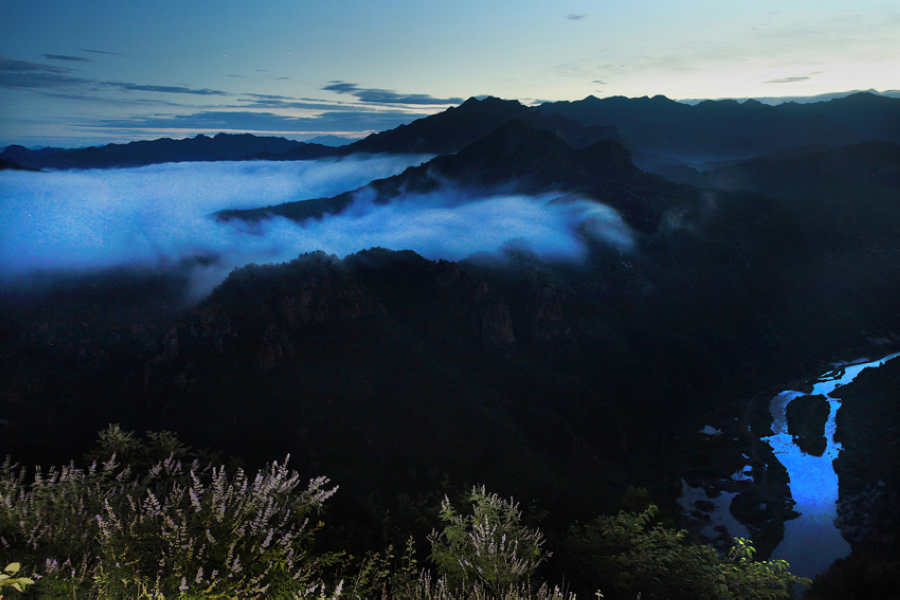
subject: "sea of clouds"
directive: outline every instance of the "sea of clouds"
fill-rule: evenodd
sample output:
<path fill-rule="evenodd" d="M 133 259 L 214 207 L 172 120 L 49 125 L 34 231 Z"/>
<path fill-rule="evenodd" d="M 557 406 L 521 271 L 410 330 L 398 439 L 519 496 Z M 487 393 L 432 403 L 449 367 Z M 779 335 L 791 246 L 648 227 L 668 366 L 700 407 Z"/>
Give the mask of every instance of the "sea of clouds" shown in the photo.
<path fill-rule="evenodd" d="M 628 227 L 612 208 L 584 199 L 558 201 L 558 196 L 489 195 L 451 190 L 425 195 L 406 195 L 387 205 L 374 205 L 366 192 L 359 194 L 351 207 L 341 214 L 297 223 L 278 217 L 251 226 L 238 221 L 218 222 L 209 215 L 221 209 L 252 208 L 333 195 L 358 188 L 374 179 L 388 177 L 423 161 L 427 156 L 352 156 L 339 160 L 170 163 L 137 168 L 40 172 L 0 171 L 0 280 L 7 283 L 32 272 L 89 270 L 123 266 L 163 266 L 199 256 L 216 258 L 196 267 L 193 296 L 206 294 L 234 268 L 249 263 L 283 262 L 317 249 L 342 256 L 373 246 L 414 250 L 428 258 L 461 259 L 476 253 L 495 252 L 514 242 L 547 259 L 577 260 L 585 255 L 585 235 L 600 239 L 627 252 L 634 244 Z"/>

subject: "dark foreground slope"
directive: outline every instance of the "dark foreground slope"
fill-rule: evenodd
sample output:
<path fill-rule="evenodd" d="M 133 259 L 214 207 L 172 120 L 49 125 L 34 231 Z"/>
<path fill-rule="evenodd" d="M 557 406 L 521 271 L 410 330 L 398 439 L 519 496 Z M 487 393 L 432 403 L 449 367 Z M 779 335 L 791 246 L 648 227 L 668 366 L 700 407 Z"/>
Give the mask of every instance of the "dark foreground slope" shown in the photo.
<path fill-rule="evenodd" d="M 823 205 L 815 198 L 783 199 L 744 193 L 701 192 L 676 185 L 701 203 L 643 231 L 634 252 L 622 253 L 597 245 L 584 265 L 547 264 L 523 254 L 464 263 L 432 262 L 410 253 L 374 250 L 340 260 L 314 253 L 286 265 L 244 268 L 234 273 L 206 301 L 177 317 L 113 310 L 106 304 L 152 305 L 151 293 L 115 299 L 86 289 L 72 291 L 86 310 L 69 312 L 70 300 L 60 299 L 53 319 L 26 306 L 4 314 L 4 444 L 24 452 L 61 450 L 87 442 L 104 423 L 117 420 L 138 429 L 174 428 L 197 445 L 220 447 L 233 454 L 267 456 L 290 448 L 313 471 L 339 477 L 358 506 L 393 505 L 401 493 L 478 481 L 585 518 L 615 504 L 628 482 L 648 486 L 657 500 L 672 507 L 684 475 L 692 481 L 724 477 L 740 468 L 749 445 L 733 420 L 744 413 L 744 399 L 763 387 L 794 378 L 868 340 L 900 331 L 900 245 L 895 230 L 900 208 L 895 202 L 861 206 L 853 197 Z M 764 549 L 775 544 L 789 506 L 776 464 L 769 462 L 767 487 L 738 489 L 768 508 L 753 521 Z M 547 154 L 530 166 L 536 179 L 554 180 L 553 170 L 579 152 L 565 146 L 539 145 L 565 152 L 557 163 Z M 713 452 L 697 430 L 709 423 L 734 431 Z M 616 146 L 607 147 L 612 174 L 633 172 Z M 87 345 L 61 341 L 83 340 L 99 328 L 107 333 Z M 480 166 L 487 179 L 493 159 L 486 153 Z M 617 204 L 628 215 L 628 195 Z"/>

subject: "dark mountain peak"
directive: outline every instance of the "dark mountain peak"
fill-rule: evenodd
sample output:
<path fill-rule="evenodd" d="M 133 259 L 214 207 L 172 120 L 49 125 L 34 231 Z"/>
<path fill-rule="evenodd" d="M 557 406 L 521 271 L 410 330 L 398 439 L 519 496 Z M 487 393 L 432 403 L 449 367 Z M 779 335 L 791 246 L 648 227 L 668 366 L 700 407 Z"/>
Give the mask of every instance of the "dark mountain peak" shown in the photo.
<path fill-rule="evenodd" d="M 516 118 L 506 122 L 484 137 L 468 145 L 453 156 L 440 157 L 430 162 L 444 175 L 465 180 L 478 179 L 480 184 L 499 182 L 533 175 L 559 163 L 573 160 L 575 150 L 561 137 L 554 132 L 532 126 L 524 120 Z"/>
<path fill-rule="evenodd" d="M 596 125 L 583 125 L 574 120 L 555 113 L 550 113 L 539 111 L 531 110 L 518 117 L 534 128 L 553 132 L 573 148 L 582 148 L 592 145 L 601 140 L 621 140 L 618 130 L 614 126 Z"/>
<path fill-rule="evenodd" d="M 457 107 L 457 109 L 476 110 L 480 111 L 484 110 L 507 109 L 524 109 L 525 107 L 517 99 L 507 100 L 493 96 L 487 96 L 481 98 L 471 97 Z"/>
<path fill-rule="evenodd" d="M 479 188 L 514 189 L 526 192 L 536 192 L 562 189 L 583 190 L 593 189 L 600 180 L 627 180 L 639 173 L 632 163 L 627 150 L 615 140 L 604 139 L 581 149 L 574 148 L 562 137 L 553 131 L 534 126 L 525 118 L 516 118 L 508 121 L 487 135 L 462 149 L 457 154 L 437 157 L 419 169 L 423 172 L 436 176 L 438 180 L 450 180 L 462 185 Z"/>
<path fill-rule="evenodd" d="M 856 106 L 873 106 L 900 105 L 900 99 L 884 96 L 867 91 L 863 91 L 848 95 L 842 98 L 831 99 L 828 103 Z"/>
<path fill-rule="evenodd" d="M 462 150 L 460 154 L 475 152 L 485 149 L 492 151 L 498 151 L 502 154 L 507 154 L 511 151 L 520 152 L 524 150 L 546 150 L 555 146 L 567 146 L 564 140 L 554 132 L 532 126 L 519 118 L 514 118 L 504 123 L 487 135 L 471 144 Z"/>
<path fill-rule="evenodd" d="M 342 149 L 344 153 L 361 152 L 422 153 L 446 154 L 455 152 L 490 132 L 505 121 L 529 110 L 516 100 L 503 100 L 499 98 L 490 97 L 479 100 L 473 97 L 456 107 L 452 107 L 440 113 L 419 119 L 391 130 L 373 134 Z"/>

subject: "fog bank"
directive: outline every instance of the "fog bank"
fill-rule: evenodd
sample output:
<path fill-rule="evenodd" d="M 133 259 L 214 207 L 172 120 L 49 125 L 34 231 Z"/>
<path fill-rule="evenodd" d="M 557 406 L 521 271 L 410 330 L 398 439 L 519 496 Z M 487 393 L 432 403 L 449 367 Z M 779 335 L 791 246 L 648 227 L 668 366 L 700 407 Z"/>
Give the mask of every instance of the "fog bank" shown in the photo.
<path fill-rule="evenodd" d="M 122 266 L 163 266 L 199 256 L 207 259 L 196 269 L 193 296 L 204 295 L 234 268 L 252 262 L 263 263 L 287 261 L 304 252 L 319 250 L 343 256 L 372 246 L 414 250 L 428 258 L 458 260 L 475 253 L 495 252 L 510 244 L 521 245 L 547 259 L 578 260 L 586 253 L 585 240 L 594 237 L 627 252 L 633 243 L 629 228 L 612 208 L 581 198 L 560 200 L 559 195 L 491 195 L 448 189 L 434 194 L 401 196 L 389 205 L 377 205 L 363 192 L 344 213 L 301 223 L 275 218 L 250 225 L 239 221 L 215 222 L 209 214 L 220 209 L 259 207 L 308 198 L 330 196 L 398 172 L 423 160 L 412 156 L 370 156 L 331 161 L 179 163 L 124 169 L 46 172 L 0 172 L 0 277 L 7 282 L 31 272 L 97 269 Z"/>

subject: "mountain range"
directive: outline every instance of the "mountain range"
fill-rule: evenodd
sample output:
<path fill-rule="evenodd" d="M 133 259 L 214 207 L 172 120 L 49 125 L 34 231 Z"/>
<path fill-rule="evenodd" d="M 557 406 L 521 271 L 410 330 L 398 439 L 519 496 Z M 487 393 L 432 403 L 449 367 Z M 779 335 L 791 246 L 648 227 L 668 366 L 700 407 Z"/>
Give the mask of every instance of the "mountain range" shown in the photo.
<path fill-rule="evenodd" d="M 220 133 L 212 137 L 198 134 L 195 138 L 174 139 L 166 138 L 72 149 L 56 148 L 45 148 L 32 150 L 16 145 L 6 147 L 0 154 L 0 158 L 28 168 L 49 168 L 53 169 L 131 167 L 165 162 L 247 160 L 263 155 L 277 156 L 289 152 L 295 159 L 314 159 L 334 154 L 334 149 L 328 146 L 298 142 L 279 137 L 260 137 L 249 134 L 228 134 Z"/>
<path fill-rule="evenodd" d="M 741 102 L 730 100 L 704 101 L 692 106 L 660 96 L 636 98 L 612 97 L 601 99 L 591 96 L 579 101 L 550 102 L 529 108 L 516 101 L 488 97 L 480 100 L 471 98 L 456 107 L 339 147 L 291 141 L 284 138 L 221 134 L 211 138 L 203 135 L 181 140 L 163 139 L 76 149 L 47 148 L 32 151 L 20 146 L 8 146 L 0 157 L 30 168 L 90 168 L 139 165 L 180 160 L 246 160 L 250 159 L 299 160 L 362 153 L 455 153 L 515 117 L 537 129 L 553 131 L 576 149 L 606 138 L 621 141 L 644 169 L 715 160 L 738 159 L 816 145 L 838 146 L 870 141 L 900 142 L 900 99 L 862 92 L 826 101 L 799 104 L 790 102 L 772 106 L 753 100 Z"/>

